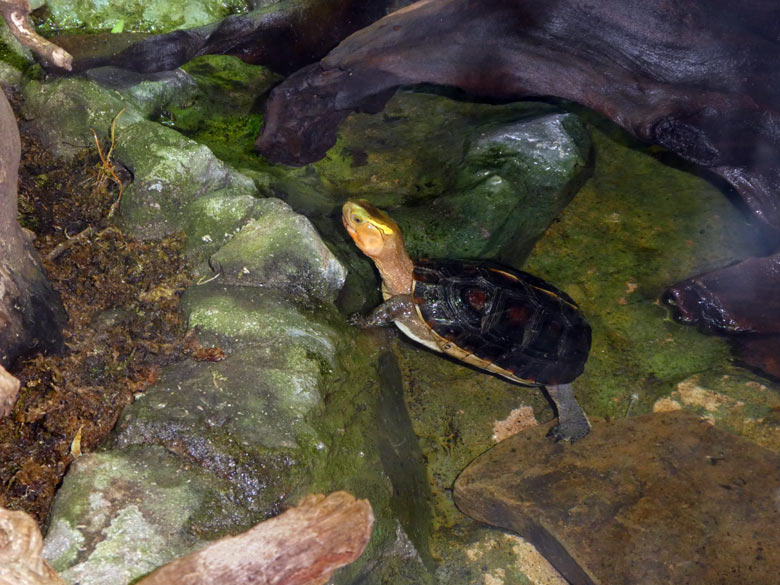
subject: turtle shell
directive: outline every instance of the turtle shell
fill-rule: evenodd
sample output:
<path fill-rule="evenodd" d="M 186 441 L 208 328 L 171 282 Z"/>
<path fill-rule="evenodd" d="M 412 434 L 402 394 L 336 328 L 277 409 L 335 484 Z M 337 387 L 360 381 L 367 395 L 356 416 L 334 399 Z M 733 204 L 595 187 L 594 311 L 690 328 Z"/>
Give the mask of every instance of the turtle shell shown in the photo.
<path fill-rule="evenodd" d="M 582 373 L 591 345 L 591 328 L 575 302 L 566 294 L 538 277 L 489 262 L 450 260 L 420 260 L 415 262 L 413 300 L 419 316 L 435 334 L 445 340 L 440 345 L 444 351 L 467 362 L 527 384 L 561 384 L 570 382 Z"/>

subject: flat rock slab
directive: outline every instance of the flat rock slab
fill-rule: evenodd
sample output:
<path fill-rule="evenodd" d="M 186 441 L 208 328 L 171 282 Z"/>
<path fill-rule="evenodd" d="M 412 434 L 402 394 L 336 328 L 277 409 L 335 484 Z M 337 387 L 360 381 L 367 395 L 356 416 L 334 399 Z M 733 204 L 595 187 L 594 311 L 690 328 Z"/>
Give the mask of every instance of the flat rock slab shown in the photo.
<path fill-rule="evenodd" d="M 544 437 L 548 427 L 539 427 L 511 437 L 476 459 L 456 480 L 454 496 L 459 510 L 480 521 L 516 532 L 532 542 L 572 585 L 605 585 L 621 583 L 735 585 L 739 584 L 780 584 L 780 456 L 739 437 L 720 430 L 685 412 L 676 412 L 629 418 L 594 424 L 591 434 L 573 445 L 552 443 Z"/>

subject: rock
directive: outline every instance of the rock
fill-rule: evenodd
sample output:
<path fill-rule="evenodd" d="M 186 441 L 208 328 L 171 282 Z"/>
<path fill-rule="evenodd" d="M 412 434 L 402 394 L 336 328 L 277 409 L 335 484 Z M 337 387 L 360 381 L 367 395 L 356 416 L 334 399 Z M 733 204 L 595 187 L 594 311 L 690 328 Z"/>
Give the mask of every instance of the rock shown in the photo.
<path fill-rule="evenodd" d="M 226 359 L 217 363 L 181 362 L 165 369 L 158 382 L 123 412 L 116 430 L 116 447 L 123 448 L 133 444 L 162 445 L 233 484 L 233 489 L 241 493 L 246 510 L 258 515 L 273 507 L 307 472 L 309 455 L 325 448 L 310 421 L 322 407 L 319 387 L 323 364 L 334 363 L 336 333 L 326 325 L 306 317 L 272 291 L 246 287 L 227 287 L 213 283 L 189 289 L 181 303 L 190 323 L 210 345 L 219 344 L 228 354 Z"/>
<path fill-rule="evenodd" d="M 125 111 L 117 122 L 117 133 L 120 138 L 125 128 L 143 119 L 142 114 L 133 108 L 128 108 L 117 92 L 79 78 L 61 78 L 49 82 L 29 81 L 23 88 L 22 116 L 47 149 L 54 155 L 60 157 L 71 157 L 84 148 L 94 148 L 94 138 L 89 128 L 93 128 L 102 138 L 109 136 L 112 121 L 124 107 Z"/>
<path fill-rule="evenodd" d="M 65 583 L 42 557 L 43 540 L 39 529 L 34 519 L 26 513 L 21 511 L 11 511 L 0 507 L 0 585 L 65 585 Z"/>
<path fill-rule="evenodd" d="M 481 456 L 464 471 L 455 483 L 455 502 L 461 510 L 477 520 L 516 532 L 530 540 L 571 584 L 620 583 L 770 583 L 775 581 L 780 560 L 780 526 L 778 522 L 777 487 L 780 483 L 780 457 L 741 438 L 722 431 L 690 415 L 678 412 L 595 423 L 589 437 L 569 447 L 544 440 L 546 426 L 513 436 Z"/>
<path fill-rule="evenodd" d="M 104 138 L 109 136 L 112 122 L 118 114 L 113 162 L 128 167 L 134 180 L 125 190 L 120 209 L 120 221 L 131 234 L 142 239 L 158 238 L 184 229 L 187 233 L 186 247 L 192 258 L 203 260 L 231 237 L 240 226 L 255 215 L 256 193 L 254 182 L 217 158 L 209 149 L 160 124 L 144 119 L 169 107 L 169 100 L 192 99 L 194 83 L 183 74 L 147 76 L 105 69 L 94 74 L 95 78 L 121 91 L 80 79 L 62 79 L 47 83 L 32 81 L 26 85 L 23 112 L 44 145 L 58 156 L 71 156 L 83 148 L 95 146 L 90 127 Z M 177 88 L 189 88 L 177 94 Z"/>
<path fill-rule="evenodd" d="M 722 368 L 710 368 L 704 372 L 695 374 L 677 383 L 676 388 L 672 393 L 657 400 L 653 405 L 653 412 L 665 412 L 684 409 L 714 424 L 720 428 L 740 435 L 763 447 L 780 453 L 780 393 L 764 379 L 743 369 Z"/>
<path fill-rule="evenodd" d="M 82 455 L 72 466 L 57 494 L 45 543 L 44 555 L 67 582 L 85 585 L 113 585 L 129 582 L 201 544 L 202 532 L 207 536 L 213 528 L 214 518 L 222 514 L 251 526 L 251 519 L 225 480 L 191 465 L 160 446 L 151 445 Z"/>
<path fill-rule="evenodd" d="M 125 127 L 118 135 L 115 156 L 133 171 L 136 179 L 125 190 L 121 207 L 122 224 L 136 237 L 147 239 L 159 238 L 180 230 L 187 224 L 209 222 L 207 217 L 196 220 L 187 217 L 187 207 L 200 197 L 220 190 L 222 199 L 246 198 L 245 203 L 232 209 L 252 210 L 251 198 L 255 192 L 254 183 L 215 157 L 207 147 L 190 140 L 173 130 L 151 122 Z M 191 250 L 203 243 L 188 237 L 187 247 Z M 220 229 L 219 220 L 212 223 L 212 230 Z M 221 242 L 224 236 L 216 231 L 214 238 Z"/>
<path fill-rule="evenodd" d="M 191 287 L 182 298 L 181 305 L 183 311 L 188 318 L 190 327 L 196 328 L 207 343 L 223 343 L 238 347 L 255 344 L 271 348 L 280 341 L 302 347 L 318 359 L 330 364 L 336 359 L 337 341 L 340 337 L 335 325 L 334 309 L 325 306 L 319 307 L 323 310 L 316 316 L 302 313 L 298 306 L 274 291 L 265 291 L 254 287 L 224 286 L 217 282 Z"/>
<path fill-rule="evenodd" d="M 202 110 L 215 109 L 234 115 L 244 115 L 255 109 L 256 100 L 267 92 L 281 80 L 280 76 L 264 67 L 245 63 L 236 57 L 227 55 L 202 55 L 189 61 L 181 67 L 196 83 L 200 93 L 192 107 Z M 170 112 L 177 118 L 176 112 Z M 207 111 L 202 115 L 209 115 Z"/>
<path fill-rule="evenodd" d="M 198 583 L 263 583 L 269 585 L 320 585 L 329 580 L 334 570 L 353 561 L 361 555 L 371 536 L 374 519 L 370 504 L 367 500 L 358 500 L 344 491 L 325 496 L 320 494 L 306 496 L 298 505 L 242 534 L 222 539 L 198 551 L 162 567 L 140 581 L 138 585 L 170 585 Z"/>
<path fill-rule="evenodd" d="M 150 0 L 143 2 L 106 3 L 99 0 L 85 0 L 75 3 L 64 0 L 46 0 L 48 11 L 42 27 L 56 30 L 84 28 L 92 30 L 113 29 L 117 32 L 125 31 L 146 32 L 163 32 L 203 25 L 219 20 L 231 13 L 247 9 L 246 0 Z"/>
<path fill-rule="evenodd" d="M 391 213 L 407 235 L 407 246 L 413 257 L 505 258 L 516 266 L 522 263 L 536 241 L 569 201 L 583 181 L 590 148 L 590 140 L 586 130 L 574 114 L 525 111 L 519 121 L 490 122 L 473 127 L 470 131 L 472 139 L 458 168 L 454 186 L 424 206 L 400 209 Z"/>
<path fill-rule="evenodd" d="M 249 222 L 227 243 L 211 256 L 210 262 L 213 269 L 222 275 L 227 283 L 261 287 L 280 291 L 289 298 L 314 299 L 332 302 L 345 282 L 346 272 L 344 268 L 320 238 L 311 223 L 305 216 L 297 214 L 286 204 L 277 199 L 264 199 L 256 205 L 258 218 Z"/>
<path fill-rule="evenodd" d="M 496 106 L 459 102 L 442 96 L 402 91 L 389 101 L 385 116 L 352 115 L 341 129 L 338 143 L 324 159 L 298 173 L 290 172 L 304 183 L 314 169 L 331 197 L 330 205 L 342 204 L 346 196 L 366 198 L 389 213 L 401 225 L 411 257 L 494 257 L 505 251 L 516 266 L 569 200 L 587 175 L 590 139 L 587 131 L 575 115 L 562 112 L 546 104 L 527 103 Z M 286 192 L 293 207 L 311 212 L 317 203 L 307 188 L 297 188 L 288 178 Z"/>
<path fill-rule="evenodd" d="M 100 67 L 86 71 L 85 76 L 105 88 L 117 91 L 147 117 L 157 117 L 173 103 L 184 103 L 195 98 L 197 85 L 194 79 L 181 69 L 156 73 L 142 74 L 114 67 Z"/>

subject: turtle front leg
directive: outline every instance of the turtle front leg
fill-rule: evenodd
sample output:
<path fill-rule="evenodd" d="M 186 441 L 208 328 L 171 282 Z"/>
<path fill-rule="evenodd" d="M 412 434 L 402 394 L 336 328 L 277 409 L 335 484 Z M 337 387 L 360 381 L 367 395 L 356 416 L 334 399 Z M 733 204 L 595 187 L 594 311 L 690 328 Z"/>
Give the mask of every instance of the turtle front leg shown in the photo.
<path fill-rule="evenodd" d="M 351 315 L 349 320 L 351 325 L 363 328 L 389 325 L 396 321 L 407 321 L 414 318 L 416 314 L 411 295 L 398 295 L 390 298 L 378 306 L 367 316 L 356 314 Z"/>
<path fill-rule="evenodd" d="M 586 436 L 590 430 L 590 424 L 583 410 L 576 400 L 571 383 L 570 384 L 550 385 L 545 387 L 550 398 L 555 405 L 558 415 L 558 423 L 547 434 L 556 441 L 568 440 L 572 443 Z"/>

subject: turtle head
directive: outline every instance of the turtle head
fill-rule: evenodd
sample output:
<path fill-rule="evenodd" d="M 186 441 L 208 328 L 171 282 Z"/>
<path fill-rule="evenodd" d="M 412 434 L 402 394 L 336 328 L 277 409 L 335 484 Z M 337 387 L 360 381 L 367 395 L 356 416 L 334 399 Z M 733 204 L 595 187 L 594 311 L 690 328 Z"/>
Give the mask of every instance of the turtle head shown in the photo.
<path fill-rule="evenodd" d="M 412 287 L 412 277 L 414 266 L 405 249 L 401 232 L 398 226 L 388 215 L 365 200 L 350 200 L 343 205 L 342 220 L 347 231 L 361 251 L 374 261 L 383 281 L 385 290 L 391 295 L 410 294 Z"/>
<path fill-rule="evenodd" d="M 398 225 L 385 213 L 367 201 L 363 200 L 350 200 L 344 204 L 342 212 L 342 221 L 347 231 L 359 248 L 368 256 L 375 259 L 402 244 L 402 236 Z"/>

